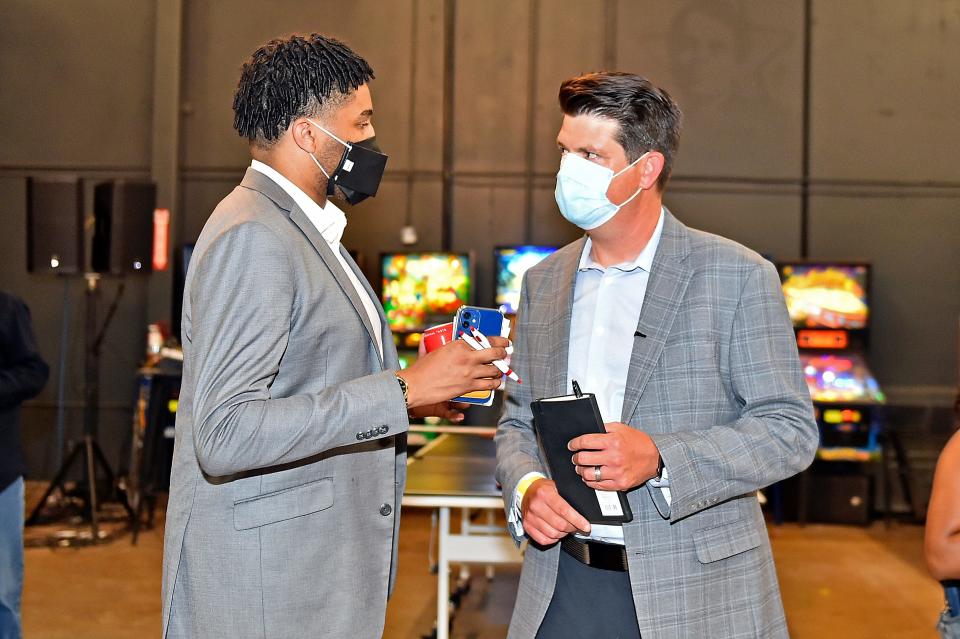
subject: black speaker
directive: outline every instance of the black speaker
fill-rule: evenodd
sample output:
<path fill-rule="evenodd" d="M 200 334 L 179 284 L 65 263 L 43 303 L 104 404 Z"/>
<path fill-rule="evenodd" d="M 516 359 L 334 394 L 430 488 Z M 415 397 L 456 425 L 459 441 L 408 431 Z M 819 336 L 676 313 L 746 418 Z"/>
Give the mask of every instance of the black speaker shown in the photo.
<path fill-rule="evenodd" d="M 56 180 L 27 178 L 27 271 L 33 273 L 75 274 L 83 271 L 85 267 L 82 202 L 83 198 L 82 182 L 76 178 Z"/>
<path fill-rule="evenodd" d="M 92 247 L 91 265 L 95 272 L 119 274 L 134 272 L 150 272 L 152 268 L 153 228 L 153 216 L 156 205 L 156 186 L 153 182 L 117 180 L 98 184 L 94 188 L 94 209 L 95 223 Z"/>

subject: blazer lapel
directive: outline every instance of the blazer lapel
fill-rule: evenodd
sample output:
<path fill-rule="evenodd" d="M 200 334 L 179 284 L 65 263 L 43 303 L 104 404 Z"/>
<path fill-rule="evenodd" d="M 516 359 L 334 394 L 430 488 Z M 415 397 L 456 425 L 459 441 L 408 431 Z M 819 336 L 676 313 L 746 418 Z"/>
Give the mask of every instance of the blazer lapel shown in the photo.
<path fill-rule="evenodd" d="M 665 220 L 660 242 L 655 255 L 633 343 L 632 355 L 627 377 L 621 421 L 627 424 L 633 416 L 648 380 L 659 359 L 665 343 L 669 335 L 692 274 L 685 261 L 689 251 L 688 230 L 665 209 Z"/>
<path fill-rule="evenodd" d="M 548 353 L 553 353 L 553 376 L 544 396 L 554 396 L 570 394 L 572 390 L 567 387 L 569 344 L 576 278 L 581 255 L 587 238 L 583 237 L 558 254 L 559 265 L 552 272 L 554 279 L 552 288 L 553 294 L 550 316 L 556 318 L 554 324 L 557 330 L 551 333 L 548 342 Z M 550 291 L 552 287 L 546 286 L 545 290 Z"/>
<path fill-rule="evenodd" d="M 256 170 L 248 168 L 241 185 L 261 193 L 272 200 L 278 207 L 289 213 L 289 218 L 301 231 L 314 248 L 340 287 L 347 296 L 359 318 L 363 322 L 376 351 L 376 338 L 370 319 L 356 290 L 339 261 L 312 222 L 288 194 L 270 178 Z M 382 367 L 383 363 L 383 354 L 377 353 Z M 347 255 L 347 265 L 353 264 L 353 260 Z M 363 284 L 366 280 L 361 273 L 358 278 Z M 381 321 L 385 322 L 381 312 Z"/>
<path fill-rule="evenodd" d="M 302 210 L 295 206 L 290 213 L 290 218 L 300 229 L 315 249 L 353 306 L 355 311 L 367 330 L 368 335 L 373 342 L 376 350 L 376 340 L 375 333 L 366 311 L 356 289 L 349 279 L 344 269 L 320 233 Z M 378 352 L 378 357 L 382 366 L 382 356 Z"/>
<path fill-rule="evenodd" d="M 366 277 L 345 248 L 341 244 L 340 252 L 346 263 L 351 269 L 366 292 L 375 302 L 374 306 L 377 311 L 381 324 L 381 337 L 384 351 L 381 355 L 381 364 L 388 368 L 399 368 L 394 351 L 390 348 L 393 344 L 393 334 L 389 327 L 389 323 L 382 306 L 377 296 Z M 366 318 L 365 309 L 362 317 Z"/>

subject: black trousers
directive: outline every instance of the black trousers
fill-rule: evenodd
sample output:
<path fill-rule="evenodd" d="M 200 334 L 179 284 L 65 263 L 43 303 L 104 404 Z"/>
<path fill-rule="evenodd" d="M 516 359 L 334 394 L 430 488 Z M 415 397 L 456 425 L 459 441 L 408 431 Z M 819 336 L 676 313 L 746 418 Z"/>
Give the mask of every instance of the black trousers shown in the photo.
<path fill-rule="evenodd" d="M 556 584 L 553 597 L 537 634 L 537 639 L 640 639 L 628 573 L 605 570 L 584 565 L 561 550 Z"/>

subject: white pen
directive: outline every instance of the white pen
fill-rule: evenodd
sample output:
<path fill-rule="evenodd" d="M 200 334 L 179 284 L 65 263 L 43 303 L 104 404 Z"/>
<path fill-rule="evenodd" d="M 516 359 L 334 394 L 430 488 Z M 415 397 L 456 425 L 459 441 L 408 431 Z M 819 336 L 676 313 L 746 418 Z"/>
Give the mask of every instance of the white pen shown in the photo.
<path fill-rule="evenodd" d="M 483 348 L 493 348 L 486 336 L 475 328 L 471 327 L 471 333 L 475 339 L 467 342 L 476 350 L 480 350 Z M 510 378 L 519 383 L 523 383 L 518 375 L 508 367 L 505 361 L 496 359 L 493 363 L 498 369 Z M 468 335 L 463 334 L 464 339 L 468 338 Z"/>

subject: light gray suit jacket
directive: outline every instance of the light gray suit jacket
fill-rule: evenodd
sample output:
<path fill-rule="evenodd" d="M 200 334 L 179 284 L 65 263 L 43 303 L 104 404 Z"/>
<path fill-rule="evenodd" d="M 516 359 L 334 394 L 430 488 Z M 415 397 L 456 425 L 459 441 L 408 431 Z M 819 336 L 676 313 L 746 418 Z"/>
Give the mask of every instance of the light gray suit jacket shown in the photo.
<path fill-rule="evenodd" d="M 184 296 L 182 329 L 185 359 L 166 524 L 163 575 L 164 637 L 296 638 L 311 637 L 373 638 L 382 634 L 388 589 L 395 575 L 400 502 L 405 477 L 406 407 L 393 372 L 398 366 L 392 338 L 382 313 L 384 356 L 381 362 L 368 317 L 354 287 L 321 235 L 285 191 L 267 177 L 250 168 L 240 185 L 217 206 L 201 233 L 190 264 Z M 343 255 L 362 283 L 366 281 L 347 254 Z"/>
<path fill-rule="evenodd" d="M 785 637 L 787 632 L 769 541 L 755 491 L 798 472 L 811 464 L 818 442 L 818 432 L 798 358 L 795 340 L 775 269 L 757 254 L 729 240 L 688 228 L 667 213 L 632 345 L 632 354 L 621 421 L 652 435 L 669 472 L 672 500 L 668 508 L 659 490 L 645 484 L 627 493 L 635 518 L 623 528 L 639 629 L 644 639 L 683 638 Z M 535 398 L 566 394 L 568 343 L 577 266 L 586 239 L 577 240 L 526 273 L 519 309 L 513 367 L 525 382 L 521 385 L 510 382 L 508 404 L 497 433 L 498 474 L 509 509 L 514 487 L 530 471 L 548 472 L 537 447 L 529 404 Z M 530 545 L 525 555 L 519 593 L 510 628 L 510 638 L 535 637 L 555 587 L 559 546 L 540 548 Z"/>

